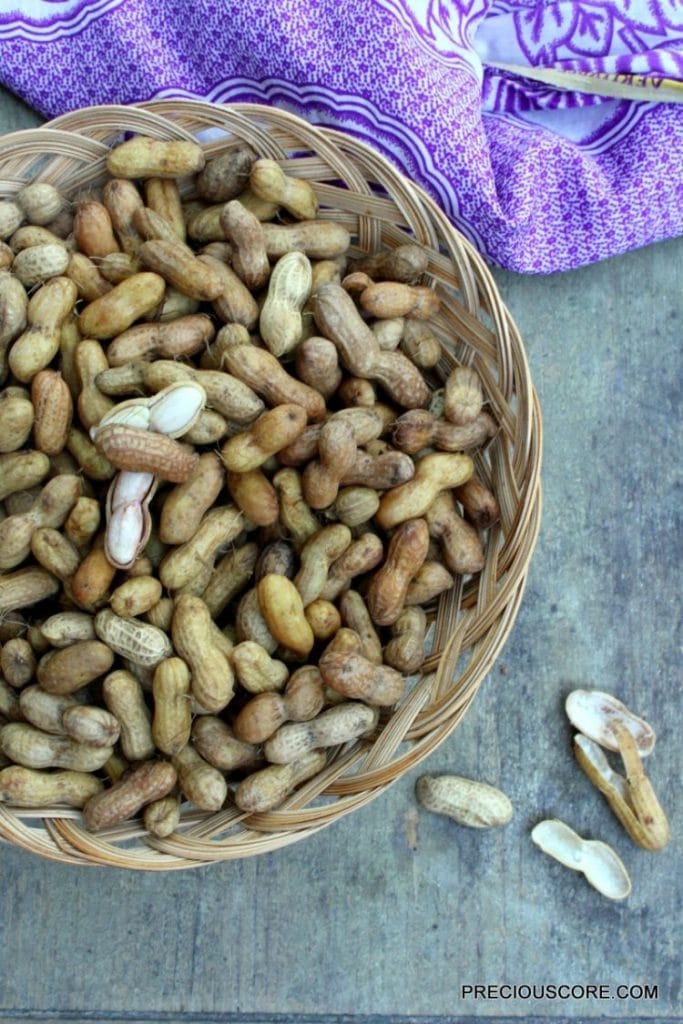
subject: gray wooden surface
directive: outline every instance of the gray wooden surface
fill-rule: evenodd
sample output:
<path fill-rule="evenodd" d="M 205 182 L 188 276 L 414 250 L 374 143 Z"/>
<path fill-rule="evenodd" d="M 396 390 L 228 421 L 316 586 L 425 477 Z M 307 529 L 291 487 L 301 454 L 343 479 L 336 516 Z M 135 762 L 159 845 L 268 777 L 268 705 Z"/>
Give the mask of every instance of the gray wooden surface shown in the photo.
<path fill-rule="evenodd" d="M 511 638 L 462 725 L 425 765 L 398 781 L 381 799 L 301 844 L 255 859 L 166 875 L 80 869 L 47 863 L 16 849 L 0 846 L 0 1020 L 97 1021 L 363 1022 L 537 1019 L 680 1021 L 681 1017 L 681 569 L 681 353 L 683 338 L 683 240 L 673 240 L 564 275 L 533 279 L 497 271 L 499 287 L 522 331 L 545 414 L 544 524 L 523 605 Z M 659 739 L 648 769 L 672 820 L 674 839 L 658 855 L 636 849 L 573 761 L 563 698 L 579 685 L 612 691 L 654 723 Z M 479 834 L 418 810 L 412 793 L 416 777 L 426 769 L 454 771 L 503 786 L 517 810 L 508 828 Z M 633 893 L 623 905 L 603 899 L 579 876 L 542 855 L 528 839 L 534 823 L 547 816 L 561 817 L 586 837 L 602 838 L 617 848 L 633 877 Z M 578 985 L 567 999 L 490 991 L 474 999 L 464 985 Z M 39 119 L 5 95 L 0 97 L 0 132 L 35 124 Z M 656 997 L 619 998 L 618 986 L 656 986 Z M 591 997 L 588 985 L 605 987 L 600 998 Z"/>

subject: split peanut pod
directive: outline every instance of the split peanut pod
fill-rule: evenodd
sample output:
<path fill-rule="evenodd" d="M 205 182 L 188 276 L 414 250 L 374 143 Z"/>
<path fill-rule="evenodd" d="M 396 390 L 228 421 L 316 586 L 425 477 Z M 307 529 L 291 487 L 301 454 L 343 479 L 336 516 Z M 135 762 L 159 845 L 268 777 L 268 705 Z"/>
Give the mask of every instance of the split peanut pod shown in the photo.
<path fill-rule="evenodd" d="M 605 797 L 612 810 L 631 838 L 642 848 L 653 851 L 661 850 L 669 842 L 670 834 L 667 818 L 644 771 L 640 755 L 632 734 L 623 724 L 615 727 L 615 736 L 626 771 L 626 778 L 612 769 L 601 747 L 588 737 L 578 733 L 574 738 L 574 750 L 577 761 L 587 776 Z"/>
<path fill-rule="evenodd" d="M 538 823 L 531 832 L 532 841 L 545 853 L 569 868 L 583 873 L 589 883 L 607 898 L 618 900 L 625 899 L 631 891 L 631 882 L 627 871 L 622 861 L 610 846 L 601 841 L 583 839 L 566 824 L 556 819 L 550 819 Z"/>
<path fill-rule="evenodd" d="M 617 751 L 619 747 L 613 728 L 615 724 L 624 726 L 633 736 L 641 756 L 648 756 L 654 748 L 656 736 L 651 726 L 632 712 L 621 702 L 610 694 L 601 691 L 578 689 L 569 694 L 565 705 L 567 716 L 576 729 L 608 750 Z"/>

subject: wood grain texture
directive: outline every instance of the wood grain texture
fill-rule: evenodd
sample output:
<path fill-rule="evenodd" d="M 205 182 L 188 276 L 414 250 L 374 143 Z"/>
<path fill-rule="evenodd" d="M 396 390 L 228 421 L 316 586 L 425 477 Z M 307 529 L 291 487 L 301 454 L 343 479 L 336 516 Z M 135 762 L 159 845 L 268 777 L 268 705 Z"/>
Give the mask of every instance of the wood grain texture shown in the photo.
<path fill-rule="evenodd" d="M 13 848 L 0 846 L 0 1021 L 205 1021 L 253 1024 L 440 1024 L 447 1020 L 636 1020 L 670 1022 L 681 1020 L 681 909 L 683 902 L 680 838 L 682 764 L 678 731 L 681 709 L 681 409 L 683 293 L 683 241 L 677 239 L 564 275 L 530 279 L 496 271 L 498 286 L 522 332 L 545 416 L 544 519 L 524 602 L 511 638 L 461 726 L 426 763 L 397 782 L 383 797 L 303 843 L 251 860 L 165 875 L 79 869 L 48 863 Z M 610 690 L 654 725 L 659 737 L 648 770 L 672 822 L 673 842 L 659 855 L 636 849 L 573 760 L 563 698 L 576 686 Z M 608 903 L 575 874 L 542 855 L 528 839 L 533 824 L 547 816 L 559 816 L 584 836 L 605 839 L 619 851 L 633 878 L 633 893 L 625 904 Z M 414 780 L 425 771 L 453 771 L 501 786 L 513 801 L 516 816 L 505 830 L 472 832 L 416 808 Z M 463 999 L 462 985 L 485 984 L 658 985 L 658 999 Z M 0 96 L 0 132 L 37 123 L 41 120 L 5 94 Z"/>

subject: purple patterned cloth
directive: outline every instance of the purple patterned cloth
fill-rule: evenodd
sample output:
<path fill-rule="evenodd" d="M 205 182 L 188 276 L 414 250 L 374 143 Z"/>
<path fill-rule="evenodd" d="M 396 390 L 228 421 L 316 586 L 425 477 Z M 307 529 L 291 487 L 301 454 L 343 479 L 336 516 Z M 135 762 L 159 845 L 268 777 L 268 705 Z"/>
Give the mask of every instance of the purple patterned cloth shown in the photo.
<path fill-rule="evenodd" d="M 342 129 L 372 144 L 433 195 L 465 235 L 494 263 L 522 272 L 549 272 L 585 264 L 683 232 L 683 3 L 679 0 L 298 0 L 257 3 L 247 0 L 155 0 L 0 0 L 0 81 L 47 117 L 90 104 L 135 102 L 157 97 L 205 98 L 217 102 L 257 102 L 279 106 L 316 123 Z"/>

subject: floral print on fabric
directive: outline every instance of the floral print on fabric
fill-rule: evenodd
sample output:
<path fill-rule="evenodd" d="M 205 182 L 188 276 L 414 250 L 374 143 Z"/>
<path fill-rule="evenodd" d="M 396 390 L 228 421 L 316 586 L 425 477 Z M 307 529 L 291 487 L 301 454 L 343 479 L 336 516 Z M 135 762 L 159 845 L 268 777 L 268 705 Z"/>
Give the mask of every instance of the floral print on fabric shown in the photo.
<path fill-rule="evenodd" d="M 195 0 L 189 5 L 141 0 L 0 0 L 0 81 L 48 117 L 91 104 L 137 102 L 157 97 L 194 97 L 221 103 L 250 101 L 280 106 L 316 123 L 351 133 L 378 149 L 431 194 L 478 249 L 495 263 L 522 272 L 550 272 L 585 264 L 683 232 L 683 4 L 678 0 L 374 0 L 283 0 L 271 5 L 241 0 Z M 617 93 L 627 84 L 626 99 Z"/>

